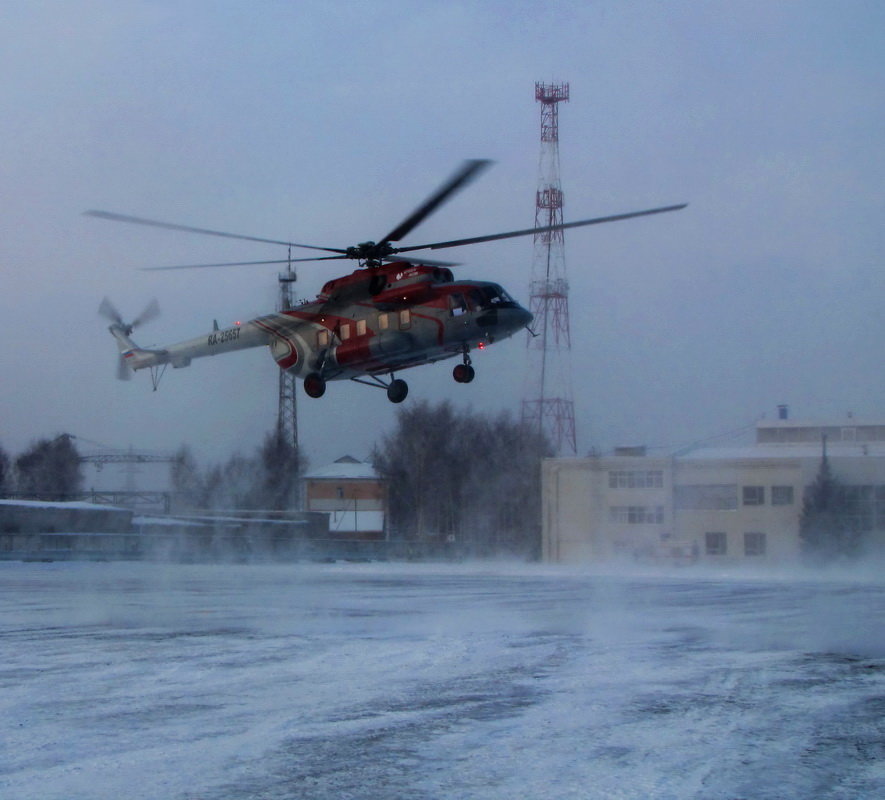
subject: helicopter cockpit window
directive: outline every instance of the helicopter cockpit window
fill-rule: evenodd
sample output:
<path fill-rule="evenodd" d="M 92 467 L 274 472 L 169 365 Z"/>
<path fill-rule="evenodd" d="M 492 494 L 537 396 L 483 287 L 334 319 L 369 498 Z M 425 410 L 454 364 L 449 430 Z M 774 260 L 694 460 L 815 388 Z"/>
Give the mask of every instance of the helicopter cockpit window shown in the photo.
<path fill-rule="evenodd" d="M 467 304 L 463 295 L 459 293 L 454 293 L 449 296 L 449 300 L 450 312 L 452 316 L 460 316 L 467 312 Z"/>
<path fill-rule="evenodd" d="M 482 292 L 485 298 L 485 305 L 493 307 L 512 307 L 516 305 L 515 301 L 509 296 L 503 288 L 497 285 L 491 285 L 483 287 Z"/>

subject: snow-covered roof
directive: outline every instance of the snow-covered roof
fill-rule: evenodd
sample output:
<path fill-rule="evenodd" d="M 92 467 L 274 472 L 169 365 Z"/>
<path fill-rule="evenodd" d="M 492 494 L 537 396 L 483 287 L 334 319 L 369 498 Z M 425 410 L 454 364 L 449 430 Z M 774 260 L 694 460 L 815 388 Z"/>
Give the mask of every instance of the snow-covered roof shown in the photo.
<path fill-rule="evenodd" d="M 50 501 L 36 501 L 13 499 L 0 499 L 0 505 L 11 506 L 20 506 L 30 508 L 46 508 L 72 510 L 109 511 L 131 511 L 131 509 L 123 508 L 111 505 L 90 503 L 83 501 L 72 501 L 68 502 Z"/>
<path fill-rule="evenodd" d="M 304 478 L 311 479 L 351 480 L 366 479 L 377 480 L 378 476 L 371 464 L 359 461 L 349 456 L 344 456 L 333 463 L 316 469 L 306 474 Z"/>
<path fill-rule="evenodd" d="M 835 420 L 826 420 L 822 419 L 814 420 L 794 418 L 782 419 L 765 419 L 757 421 L 756 428 L 832 428 L 849 427 L 860 428 L 885 426 L 885 419 L 863 419 L 851 417 L 846 417 Z"/>
<path fill-rule="evenodd" d="M 677 460 L 773 459 L 801 460 L 806 459 L 821 459 L 822 449 L 821 444 L 758 444 L 750 446 L 725 448 L 712 448 L 702 447 L 677 456 Z M 846 442 L 827 444 L 827 455 L 831 458 L 840 458 L 885 457 L 885 442 L 854 443 Z"/>

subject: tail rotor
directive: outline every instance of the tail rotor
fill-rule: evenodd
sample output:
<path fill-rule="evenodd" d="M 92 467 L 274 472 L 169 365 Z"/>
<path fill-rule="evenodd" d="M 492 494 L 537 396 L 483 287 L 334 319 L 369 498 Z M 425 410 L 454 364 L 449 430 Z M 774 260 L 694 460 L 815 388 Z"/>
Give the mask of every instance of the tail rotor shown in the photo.
<path fill-rule="evenodd" d="M 158 302 L 155 298 L 151 300 L 140 314 L 130 323 L 124 322 L 122 316 L 118 310 L 106 296 L 102 301 L 98 309 L 99 314 L 112 322 L 124 335 L 129 336 L 134 330 L 142 325 L 155 319 L 159 316 L 160 311 Z"/>
<path fill-rule="evenodd" d="M 121 350 L 117 364 L 116 376 L 120 380 L 129 380 L 133 373 L 126 362 L 126 353 L 136 347 L 129 337 L 135 329 L 157 318 L 160 312 L 158 301 L 154 297 L 132 322 L 126 323 L 119 311 L 106 296 L 101 302 L 98 310 L 98 314 L 111 322 L 109 329 L 117 340 Z"/>

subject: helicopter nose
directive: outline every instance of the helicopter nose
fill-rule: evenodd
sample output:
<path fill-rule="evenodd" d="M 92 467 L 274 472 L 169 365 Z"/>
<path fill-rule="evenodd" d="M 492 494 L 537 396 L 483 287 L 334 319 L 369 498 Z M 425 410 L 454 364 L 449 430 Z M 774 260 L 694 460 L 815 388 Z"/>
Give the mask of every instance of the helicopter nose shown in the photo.
<path fill-rule="evenodd" d="M 528 310 L 520 306 L 504 309 L 499 309 L 501 316 L 500 321 L 501 327 L 506 328 L 508 335 L 515 333 L 531 323 L 533 316 Z"/>

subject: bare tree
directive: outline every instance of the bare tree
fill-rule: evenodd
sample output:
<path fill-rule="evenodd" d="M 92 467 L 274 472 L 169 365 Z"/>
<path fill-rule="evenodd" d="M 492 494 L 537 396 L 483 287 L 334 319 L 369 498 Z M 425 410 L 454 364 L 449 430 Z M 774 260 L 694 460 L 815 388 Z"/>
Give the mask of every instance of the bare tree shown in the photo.
<path fill-rule="evenodd" d="M 174 502 L 177 509 L 191 509 L 205 507 L 206 490 L 205 479 L 191 449 L 186 445 L 182 445 L 178 450 L 171 468 L 171 482 L 174 495 Z"/>
<path fill-rule="evenodd" d="M 0 496 L 11 490 L 11 462 L 5 450 L 0 445 Z"/>
<path fill-rule="evenodd" d="M 433 406 L 425 400 L 399 412 L 395 431 L 382 438 L 372 454 L 375 468 L 389 483 L 391 527 L 406 539 L 440 541 L 454 538 L 464 550 L 482 554 L 507 551 L 527 556 L 536 555 L 540 540 L 540 460 L 552 452 L 545 438 L 526 429 L 505 412 L 493 417 L 466 411 L 456 412 L 448 401 Z"/>
<path fill-rule="evenodd" d="M 299 483 L 303 468 L 299 452 L 277 432 L 272 432 L 267 435 L 256 456 L 258 470 L 256 484 L 254 488 L 254 500 L 258 506 L 277 510 L 290 509 L 299 505 Z"/>
<path fill-rule="evenodd" d="M 15 467 L 17 491 L 43 499 L 62 499 L 79 491 L 83 481 L 79 454 L 69 435 L 63 434 L 51 440 L 42 439 L 35 443 L 15 460 Z"/>
<path fill-rule="evenodd" d="M 299 499 L 299 482 L 303 467 L 298 452 L 274 433 L 269 433 L 262 444 L 251 457 L 238 453 L 233 454 L 224 462 L 201 470 L 188 446 L 181 446 L 172 470 L 172 481 L 177 503 L 185 508 L 269 509 L 282 510 L 297 507 Z"/>

